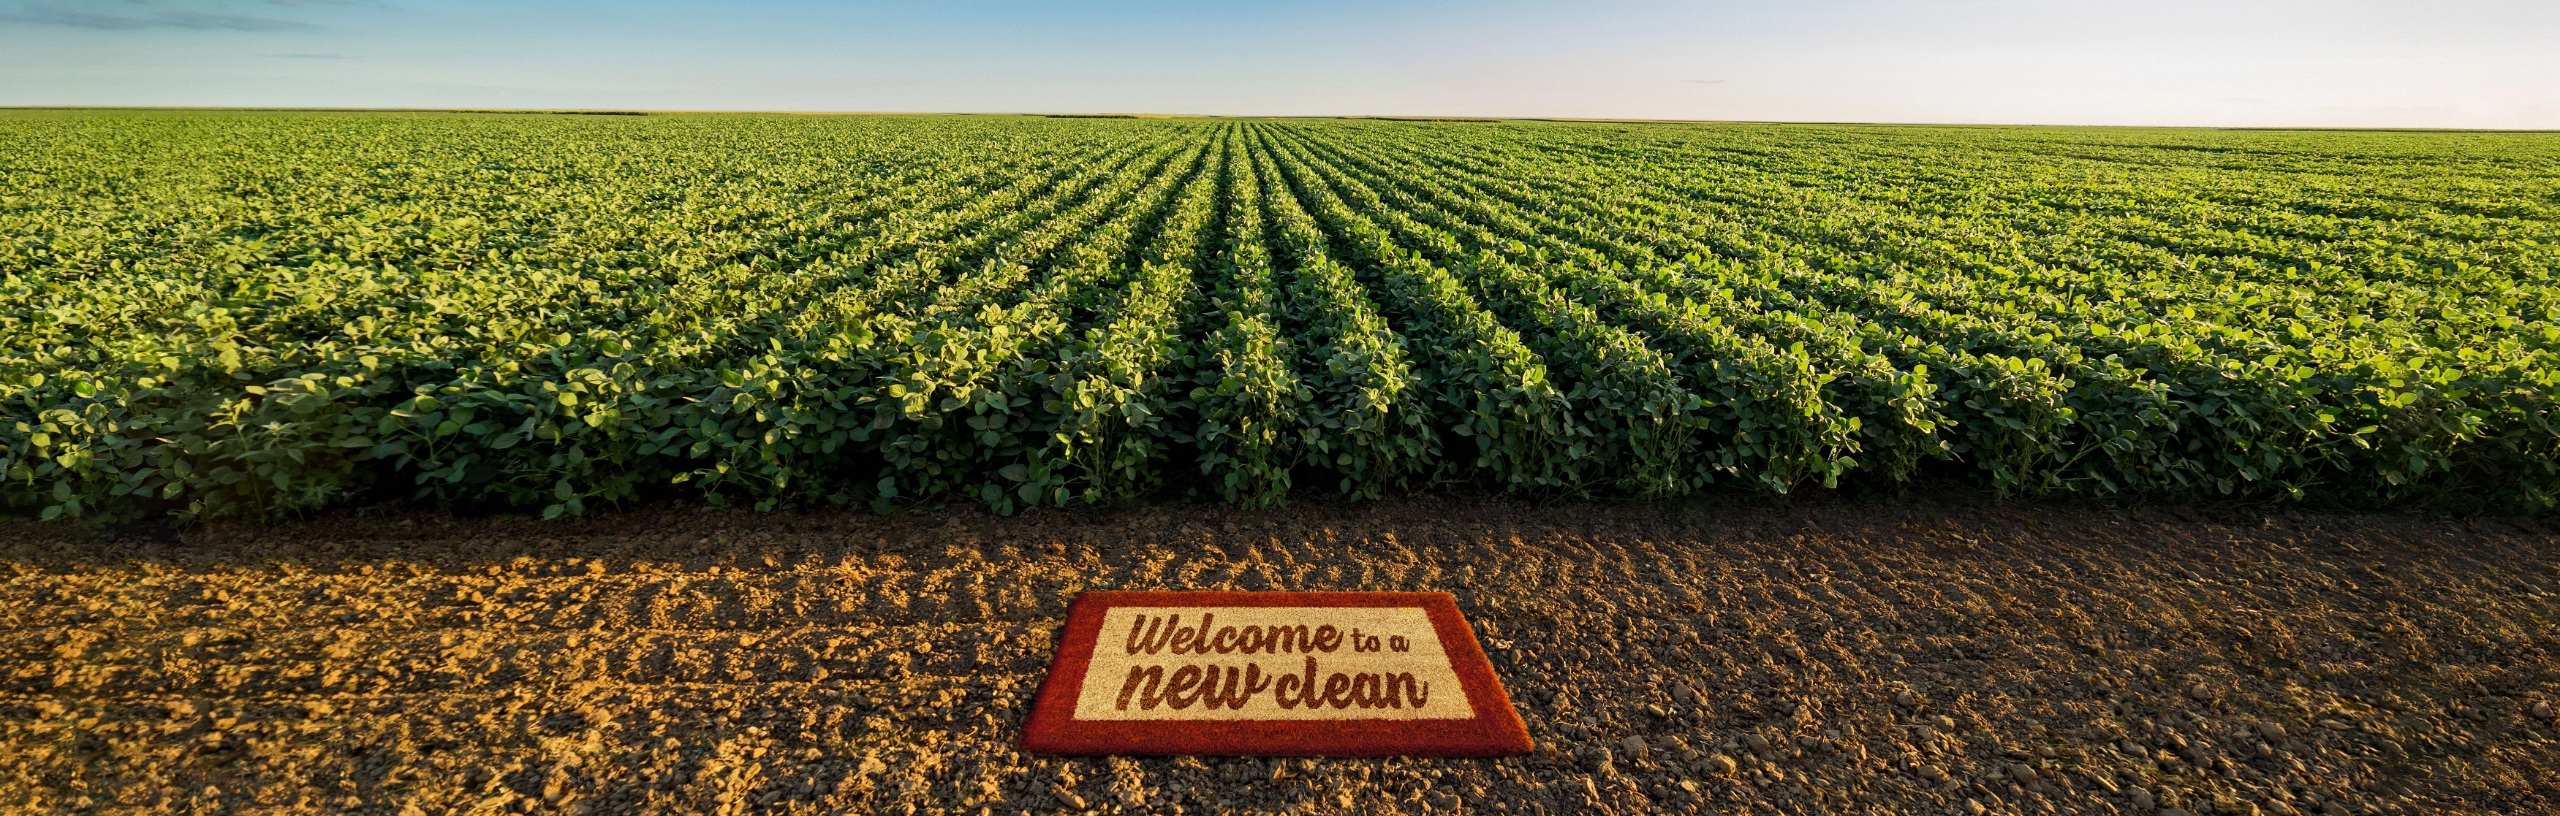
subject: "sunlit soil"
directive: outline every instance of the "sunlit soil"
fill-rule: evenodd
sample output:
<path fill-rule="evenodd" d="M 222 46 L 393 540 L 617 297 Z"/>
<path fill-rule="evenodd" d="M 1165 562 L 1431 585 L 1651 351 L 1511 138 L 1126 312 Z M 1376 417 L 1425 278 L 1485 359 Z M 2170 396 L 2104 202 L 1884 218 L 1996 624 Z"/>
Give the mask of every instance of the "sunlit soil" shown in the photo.
<path fill-rule="evenodd" d="M 363 514 L 116 537 L 61 526 L 0 526 L 0 759 L 0 810 L 15 812 L 1033 812 L 1652 813 L 2526 813 L 2560 808 L 2554 648 L 2560 648 L 2560 538 L 2531 522 L 1955 503 L 1544 507 L 1446 500 L 1246 512 L 1194 505 L 994 518 L 971 511 L 901 517 L 654 509 L 566 522 Z M 1500 760 L 1037 758 L 1011 747 L 1068 602 L 1089 588 L 1449 590 L 1470 617 L 1540 746 L 1533 756 Z"/>

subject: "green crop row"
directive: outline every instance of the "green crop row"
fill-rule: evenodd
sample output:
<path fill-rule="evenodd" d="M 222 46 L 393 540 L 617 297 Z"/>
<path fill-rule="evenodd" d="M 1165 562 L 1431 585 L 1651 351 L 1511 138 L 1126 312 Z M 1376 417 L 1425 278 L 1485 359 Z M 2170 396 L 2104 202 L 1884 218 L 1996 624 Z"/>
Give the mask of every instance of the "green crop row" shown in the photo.
<path fill-rule="evenodd" d="M 2560 495 L 2560 140 L 2548 135 L 1003 118 L 53 112 L 0 112 L 0 507 L 52 517 L 255 516 L 382 499 L 521 508 L 556 516 L 664 494 L 757 504 L 978 502 L 1001 511 L 1182 492 L 1259 507 L 1311 492 L 1358 497 L 1464 486 L 1541 495 L 1637 495 L 1953 480 L 2013 493 L 2549 508 Z"/>

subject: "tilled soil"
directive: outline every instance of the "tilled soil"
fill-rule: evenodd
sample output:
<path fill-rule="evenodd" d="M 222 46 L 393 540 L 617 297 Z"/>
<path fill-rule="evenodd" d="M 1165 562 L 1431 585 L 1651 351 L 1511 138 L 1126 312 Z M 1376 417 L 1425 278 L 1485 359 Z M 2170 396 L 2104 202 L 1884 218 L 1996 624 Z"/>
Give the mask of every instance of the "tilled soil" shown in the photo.
<path fill-rule="evenodd" d="M 0 809 L 21 812 L 1397 813 L 2548 813 L 2560 808 L 2560 676 L 2560 538 L 2531 521 L 2147 510 L 1968 503 L 1533 507 L 1464 499 L 1250 511 L 1175 505 L 1101 514 L 761 514 L 668 507 L 567 522 L 346 514 L 301 524 L 216 526 L 167 537 L 108 538 L 62 526 L 0 525 L 0 763 Z M 1031 757 L 1011 747 L 1071 598 L 1096 589 L 1449 590 L 1473 622 L 1540 746 L 1535 755 L 1498 760 Z"/>

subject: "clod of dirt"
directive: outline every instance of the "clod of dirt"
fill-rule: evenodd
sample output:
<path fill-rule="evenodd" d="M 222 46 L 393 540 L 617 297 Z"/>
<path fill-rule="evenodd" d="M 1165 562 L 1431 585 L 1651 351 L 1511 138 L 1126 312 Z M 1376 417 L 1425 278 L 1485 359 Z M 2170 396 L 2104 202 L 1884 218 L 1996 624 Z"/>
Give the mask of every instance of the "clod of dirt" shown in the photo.
<path fill-rule="evenodd" d="M 1631 761 L 1640 761 L 1646 759 L 1650 753 L 1650 748 L 1642 737 L 1636 736 L 1628 736 L 1620 741 L 1620 751 Z"/>
<path fill-rule="evenodd" d="M 1597 775 L 1605 777 L 1614 766 L 1614 758 L 1609 748 L 1597 745 L 1586 746 L 1579 752 L 1584 765 Z"/>
<path fill-rule="evenodd" d="M 2013 763 L 2008 766 L 2008 770 L 2013 779 L 2021 785 L 2031 787 L 2040 782 L 2038 772 L 2024 764 Z"/>

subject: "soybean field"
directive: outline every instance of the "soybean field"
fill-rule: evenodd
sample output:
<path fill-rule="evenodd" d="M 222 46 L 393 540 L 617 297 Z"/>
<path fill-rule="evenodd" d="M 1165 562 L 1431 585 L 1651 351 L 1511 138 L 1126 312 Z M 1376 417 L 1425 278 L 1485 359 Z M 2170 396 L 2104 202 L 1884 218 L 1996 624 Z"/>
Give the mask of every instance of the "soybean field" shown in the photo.
<path fill-rule="evenodd" d="M 254 518 L 378 500 L 574 514 L 665 495 L 749 506 L 982 504 L 997 512 L 1177 495 L 1263 508 L 1296 498 L 1440 491 L 1633 498 L 1947 484 L 2002 494 L 2548 509 L 2560 488 L 2560 135 L 1286 119 L 246 112 L 5 111 L 0 130 L 0 507 L 48 518 Z"/>

